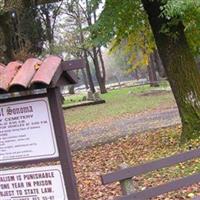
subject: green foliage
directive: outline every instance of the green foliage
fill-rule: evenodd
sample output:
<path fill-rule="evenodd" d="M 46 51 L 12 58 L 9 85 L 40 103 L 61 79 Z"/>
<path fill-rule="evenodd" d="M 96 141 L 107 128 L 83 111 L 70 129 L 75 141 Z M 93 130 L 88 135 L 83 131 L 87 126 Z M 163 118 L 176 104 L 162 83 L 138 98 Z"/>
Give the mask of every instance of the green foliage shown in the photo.
<path fill-rule="evenodd" d="M 176 1 L 172 0 L 168 0 L 166 5 L 163 7 L 164 11 L 165 14 L 171 17 L 178 17 L 185 16 L 189 13 L 187 12 L 194 12 L 196 10 L 200 9 L 200 1 L 198 0 L 182 0 Z"/>
<path fill-rule="evenodd" d="M 133 71 L 136 67 L 146 66 L 148 63 L 148 57 L 155 47 L 155 43 L 152 34 L 148 21 L 148 20 L 140 1 L 123 0 L 123 2 L 115 0 L 109 0 L 111 1 L 106 1 L 104 9 L 100 16 L 98 21 L 95 26 L 92 27 L 97 34 L 97 38 L 93 40 L 96 43 L 100 43 L 105 44 L 110 41 L 112 41 L 111 46 L 111 52 L 116 50 L 120 44 L 120 48 L 123 47 L 124 51 L 129 57 L 129 63 L 131 67 L 130 70 Z"/>
<path fill-rule="evenodd" d="M 193 52 L 195 55 L 199 55 L 200 53 L 200 1 L 198 0 L 182 0 L 176 1 L 172 0 L 168 0 L 167 4 L 163 7 L 164 12 L 162 13 L 170 17 L 171 18 L 177 18 L 180 20 L 182 20 L 185 26 L 185 30 L 187 38 L 191 48 L 192 48 Z"/>
<path fill-rule="evenodd" d="M 139 31 L 136 30 L 129 35 L 124 46 L 124 49 L 125 53 L 129 55 L 129 62 L 130 66 L 129 71 L 130 72 L 134 71 L 136 68 L 146 67 L 147 66 L 149 62 L 149 58 L 150 54 L 154 51 L 155 47 L 155 44 L 153 36 L 150 28 L 147 22 L 145 26 L 143 23 L 143 27 L 141 24 L 141 27 Z"/>
<path fill-rule="evenodd" d="M 142 20 L 143 20 L 143 13 L 141 5 L 139 1 L 123 0 L 124 1 L 112 0 L 108 0 L 110 1 L 106 1 L 104 8 L 96 25 L 92 27 L 98 36 L 95 42 L 99 42 L 104 44 L 109 41 L 114 37 L 116 37 L 115 39 L 118 44 L 122 39 L 123 38 L 127 38 L 127 37 L 132 31 L 136 30 L 141 26 L 141 20 Z M 136 19 L 135 17 L 136 15 L 137 17 Z"/>
<path fill-rule="evenodd" d="M 120 44 L 121 41 L 128 38 L 129 42 L 131 38 L 135 38 L 132 43 L 130 42 L 129 46 L 141 47 L 141 40 L 138 40 L 143 32 L 148 36 L 145 39 L 147 47 L 144 44 L 143 47 L 149 51 L 148 45 L 152 47 L 152 34 L 149 27 L 148 20 L 143 8 L 140 0 L 125 0 L 121 1 L 115 0 L 106 0 L 100 17 L 95 26 L 91 27 L 96 33 L 96 37 L 93 41 L 96 43 L 106 44 L 114 38 L 116 45 Z M 170 23 L 176 23 L 176 20 L 182 20 L 185 26 L 186 35 L 192 49 L 195 54 L 199 54 L 200 40 L 200 0 L 181 0 L 177 1 L 173 0 L 164 0 L 161 8 L 163 11 L 163 15 L 168 17 L 169 21 L 169 26 L 173 24 Z M 94 2 L 101 2 L 98 0 L 91 0 Z M 165 26 L 163 30 L 167 31 Z"/>

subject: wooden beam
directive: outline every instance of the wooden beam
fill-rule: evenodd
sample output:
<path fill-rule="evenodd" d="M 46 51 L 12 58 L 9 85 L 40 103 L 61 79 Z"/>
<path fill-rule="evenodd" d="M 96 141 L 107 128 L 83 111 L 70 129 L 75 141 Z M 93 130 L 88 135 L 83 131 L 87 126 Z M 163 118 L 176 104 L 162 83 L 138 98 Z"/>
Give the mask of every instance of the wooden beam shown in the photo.
<path fill-rule="evenodd" d="M 64 61 L 62 62 L 63 68 L 63 70 L 70 71 L 84 68 L 86 67 L 85 62 L 83 59 L 75 59 L 77 60 Z"/>
<path fill-rule="evenodd" d="M 162 168 L 167 167 L 183 162 L 200 157 L 200 148 L 192 150 L 190 150 L 190 151 L 174 155 L 170 157 L 165 158 L 158 160 L 153 161 L 148 163 L 133 167 L 132 167 L 114 172 L 104 175 L 100 178 L 102 178 L 102 182 L 104 185 L 107 184 L 112 183 L 116 181 L 120 181 L 126 179 L 152 171 L 157 170 Z"/>
<path fill-rule="evenodd" d="M 195 174 L 183 178 L 155 187 L 150 188 L 142 191 L 133 193 L 128 195 L 116 198 L 115 200 L 146 200 L 151 198 L 156 197 L 162 194 L 163 194 L 180 189 L 180 188 L 187 187 L 191 185 L 199 182 L 200 180 L 200 174 Z"/>

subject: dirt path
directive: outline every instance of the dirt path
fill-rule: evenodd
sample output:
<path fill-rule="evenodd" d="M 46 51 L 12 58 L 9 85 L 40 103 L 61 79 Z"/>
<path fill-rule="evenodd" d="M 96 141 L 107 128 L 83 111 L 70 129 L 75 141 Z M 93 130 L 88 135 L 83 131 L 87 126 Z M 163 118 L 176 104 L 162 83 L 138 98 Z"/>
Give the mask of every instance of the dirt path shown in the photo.
<path fill-rule="evenodd" d="M 99 144 L 110 142 L 115 140 L 118 138 L 123 137 L 128 135 L 132 135 L 150 130 L 156 129 L 158 128 L 167 127 L 175 125 L 180 124 L 180 119 L 177 108 L 169 108 L 169 109 L 153 111 L 146 113 L 141 113 L 136 116 L 128 117 L 124 117 L 120 119 L 115 120 L 107 124 L 97 125 L 86 128 L 77 133 L 68 133 L 70 143 L 72 150 L 77 150 L 82 149 L 93 146 Z"/>

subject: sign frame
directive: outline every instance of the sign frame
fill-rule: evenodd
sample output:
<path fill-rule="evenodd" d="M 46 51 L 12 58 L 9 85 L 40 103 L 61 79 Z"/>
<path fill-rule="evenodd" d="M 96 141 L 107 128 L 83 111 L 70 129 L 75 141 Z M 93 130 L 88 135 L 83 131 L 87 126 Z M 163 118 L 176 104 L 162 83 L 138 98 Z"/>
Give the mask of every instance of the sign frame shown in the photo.
<path fill-rule="evenodd" d="M 79 196 L 77 187 L 76 182 L 76 180 L 73 168 L 71 153 L 70 147 L 67 135 L 64 118 L 62 109 L 61 96 L 60 90 L 58 86 L 54 88 L 47 88 L 47 92 L 40 94 L 29 94 L 25 96 L 11 97 L 4 99 L 0 99 L 0 103 L 5 103 L 23 100 L 37 99 L 38 98 L 47 97 L 49 102 L 50 109 L 55 135 L 59 156 L 56 158 L 46 158 L 31 160 L 11 162 L 12 163 L 0 163 L 0 170 L 6 167 L 16 167 L 23 168 L 27 166 L 28 165 L 36 165 L 42 163 L 47 164 L 50 162 L 59 162 L 60 160 L 60 163 L 62 170 L 63 177 L 68 198 L 68 200 L 79 200 Z"/>

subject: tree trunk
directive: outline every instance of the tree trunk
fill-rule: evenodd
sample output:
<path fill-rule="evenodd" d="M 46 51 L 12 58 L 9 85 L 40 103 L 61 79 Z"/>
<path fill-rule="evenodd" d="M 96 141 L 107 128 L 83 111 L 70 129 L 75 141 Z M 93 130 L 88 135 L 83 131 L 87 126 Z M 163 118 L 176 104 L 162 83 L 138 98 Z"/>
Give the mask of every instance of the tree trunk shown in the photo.
<path fill-rule="evenodd" d="M 83 49 L 83 54 L 86 64 L 86 71 L 89 84 L 91 92 L 94 93 L 96 92 L 93 81 L 92 77 L 89 63 L 88 58 L 87 52 L 86 49 Z M 76 22 L 79 28 L 80 34 L 80 38 L 82 46 L 83 45 L 85 41 L 82 25 L 82 23 L 80 14 L 79 5 L 77 1 L 77 20 Z"/>
<path fill-rule="evenodd" d="M 94 93 L 96 92 L 93 81 L 91 72 L 89 63 L 87 55 L 86 50 L 84 50 L 84 57 L 86 64 L 86 71 L 89 84 L 91 92 Z"/>
<path fill-rule="evenodd" d="M 85 71 L 84 69 L 81 69 L 82 74 L 83 78 L 83 81 L 87 90 L 89 89 L 88 83 Z"/>
<path fill-rule="evenodd" d="M 165 29 L 169 21 L 166 17 L 160 17 L 161 13 L 160 8 L 162 5 L 161 0 L 141 0 L 147 13 L 149 18 L 150 24 L 152 28 L 158 50 L 173 92 L 179 111 L 182 122 L 182 130 L 181 141 L 184 142 L 192 138 L 200 137 L 200 75 L 198 70 L 193 56 L 189 48 L 184 32 L 184 26 L 180 21 L 176 24 L 170 26 L 167 34 L 160 31 L 165 24 Z"/>
<path fill-rule="evenodd" d="M 165 76 L 166 78 L 166 75 L 164 67 L 160 58 L 160 56 L 158 52 L 158 50 L 156 50 L 154 51 L 155 55 L 154 53 L 156 65 L 156 69 L 158 72 L 160 77 L 164 78 Z"/>
<path fill-rule="evenodd" d="M 105 70 L 104 63 L 102 63 L 102 73 L 101 73 L 98 57 L 97 49 L 98 48 L 94 47 L 92 48 L 93 56 L 94 57 L 92 57 L 95 69 L 96 77 L 99 84 L 101 94 L 107 93 L 106 87 L 105 84 L 105 79 L 104 81 L 105 75 Z M 91 5 L 90 5 L 88 0 L 86 0 L 85 3 L 86 3 L 87 11 L 87 22 L 90 27 L 92 24 L 92 17 L 94 20 L 95 23 L 96 21 L 96 9 L 94 12 L 92 9 Z M 91 32 L 90 34 L 92 35 L 96 33 Z M 101 56 L 100 59 L 102 59 L 103 60 Z M 99 49 L 100 51 L 100 46 Z"/>
<path fill-rule="evenodd" d="M 102 70 L 102 78 L 104 82 L 105 85 L 106 79 L 106 73 L 105 66 L 102 54 L 101 47 L 98 48 L 98 49 L 100 61 Z"/>
<path fill-rule="evenodd" d="M 148 70 L 149 78 L 150 86 L 153 87 L 157 87 L 159 86 L 158 79 L 156 73 L 156 69 L 155 71 L 156 66 L 154 65 L 156 65 L 155 61 L 154 52 L 150 54 L 149 61 Z"/>
<path fill-rule="evenodd" d="M 53 41 L 54 43 L 53 38 L 53 36 L 54 38 L 51 24 L 51 19 L 48 7 L 48 5 L 45 5 L 43 11 L 44 16 L 45 14 L 45 19 L 46 33 L 46 37 L 48 41 L 49 45 L 49 53 L 52 54 L 53 52 L 53 48 L 54 46 Z"/>
<path fill-rule="evenodd" d="M 138 69 L 136 67 L 135 72 L 135 76 L 136 80 L 139 80 Z"/>
<path fill-rule="evenodd" d="M 107 93 L 106 86 L 105 87 L 105 82 L 101 74 L 99 63 L 98 59 L 97 50 L 94 46 L 93 49 L 93 54 L 94 58 L 93 59 L 95 70 L 97 80 L 99 84 L 101 94 Z"/>

